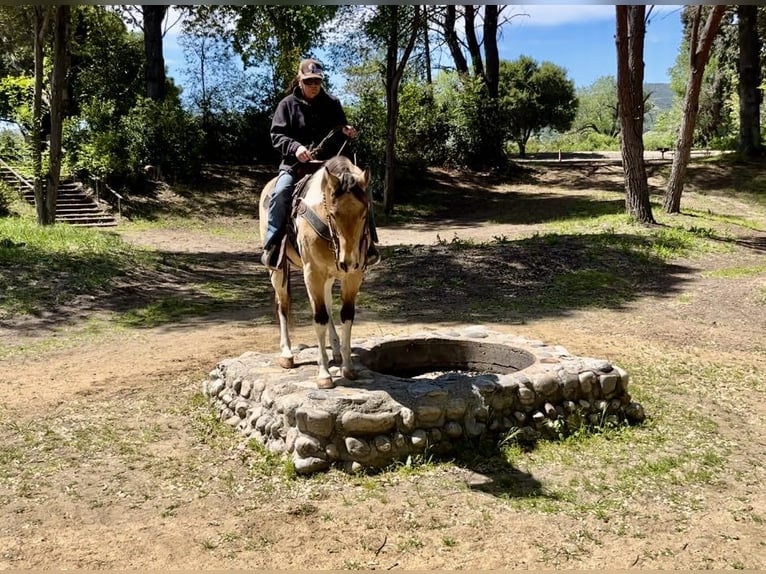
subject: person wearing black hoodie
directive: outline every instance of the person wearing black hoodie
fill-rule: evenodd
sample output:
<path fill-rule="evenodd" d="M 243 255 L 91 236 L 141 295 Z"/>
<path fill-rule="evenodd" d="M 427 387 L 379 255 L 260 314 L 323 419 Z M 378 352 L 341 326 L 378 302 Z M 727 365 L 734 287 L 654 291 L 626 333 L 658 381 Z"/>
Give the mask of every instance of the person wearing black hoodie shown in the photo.
<path fill-rule="evenodd" d="M 273 117 L 270 131 L 272 144 L 281 155 L 278 178 L 272 193 L 268 208 L 268 223 L 261 262 L 273 270 L 278 262 L 280 244 L 284 235 L 290 212 L 292 192 L 298 180 L 305 174 L 308 162 L 314 159 L 325 159 L 343 152 L 346 138 L 353 139 L 358 135 L 356 129 L 348 123 L 344 110 L 338 98 L 326 92 L 322 86 L 324 73 L 321 63 L 314 59 L 303 59 L 300 64 L 297 77 L 294 82 L 292 92 L 280 101 Z M 369 220 L 372 241 L 366 257 L 366 266 L 375 265 L 381 258 L 375 246 L 377 236 L 371 210 Z M 317 157 L 319 144 L 321 143 L 321 157 Z"/>

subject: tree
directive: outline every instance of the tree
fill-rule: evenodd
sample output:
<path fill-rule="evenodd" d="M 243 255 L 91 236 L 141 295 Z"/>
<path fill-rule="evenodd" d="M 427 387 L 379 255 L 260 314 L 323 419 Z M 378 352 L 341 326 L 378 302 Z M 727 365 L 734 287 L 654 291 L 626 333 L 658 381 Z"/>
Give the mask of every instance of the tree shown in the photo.
<path fill-rule="evenodd" d="M 624 172 L 626 195 L 626 210 L 633 218 L 642 223 L 655 223 L 651 207 L 644 159 L 643 132 L 644 106 L 643 88 L 644 66 L 643 58 L 644 48 L 646 6 L 617 5 L 616 10 L 617 82 L 618 88 L 619 113 L 622 137 L 621 142 L 621 152 Z"/>
<path fill-rule="evenodd" d="M 762 97 L 760 89 L 760 59 L 761 43 L 758 33 L 758 7 L 754 5 L 738 5 L 737 9 L 739 56 L 738 60 L 739 80 L 739 128 L 738 149 L 745 157 L 752 158 L 760 156 L 762 152 L 760 125 L 760 108 Z"/>
<path fill-rule="evenodd" d="M 699 107 L 699 97 L 705 68 L 709 58 L 714 38 L 727 6 L 719 5 L 708 7 L 700 5 L 695 7 L 689 46 L 689 72 L 684 100 L 682 121 L 676 141 L 674 157 L 663 203 L 666 213 L 679 213 L 681 197 L 692 146 L 695 124 Z M 703 11 L 709 7 L 704 28 L 700 31 Z"/>
<path fill-rule="evenodd" d="M 32 135 L 34 191 L 38 225 L 48 225 L 55 223 L 57 197 L 61 166 L 64 93 L 69 62 L 68 53 L 70 14 L 70 7 L 60 5 L 51 7 L 33 6 L 32 11 L 32 25 L 35 73 L 33 108 L 33 126 Z M 49 153 L 48 169 L 44 171 L 42 161 L 44 132 L 43 127 L 43 93 L 45 85 L 44 62 L 49 29 L 52 23 L 53 29 L 53 47 L 51 53 L 52 69 L 50 74 L 49 95 L 50 130 L 48 147 Z"/>
<path fill-rule="evenodd" d="M 120 16 L 143 32 L 145 65 L 144 69 L 146 88 L 146 96 L 155 101 L 159 102 L 165 98 L 166 84 L 165 66 L 163 52 L 163 38 L 165 31 L 163 27 L 170 5 L 155 5 L 131 5 L 121 6 L 116 9 Z M 177 21 L 167 25 L 171 28 Z"/>
<path fill-rule="evenodd" d="M 443 38 L 450 52 L 458 74 L 465 79 L 472 75 L 481 81 L 486 90 L 486 101 L 483 107 L 486 118 L 498 115 L 498 95 L 500 72 L 500 64 L 498 46 L 498 39 L 501 28 L 509 20 L 501 18 L 503 10 L 508 6 L 500 5 L 462 5 L 462 13 L 455 4 L 442 7 L 440 16 L 436 18 Z M 502 135 L 494 122 L 482 122 L 477 157 L 483 158 L 483 162 L 491 166 L 499 166 L 505 158 Z M 457 32 L 456 25 L 459 19 L 463 20 L 464 26 L 462 35 Z M 464 51 L 467 50 L 471 63 L 470 69 Z M 480 22 L 481 34 L 477 34 Z"/>
<path fill-rule="evenodd" d="M 421 6 L 382 5 L 378 7 L 374 16 L 367 24 L 366 28 L 368 36 L 383 44 L 385 51 L 385 61 L 382 72 L 386 96 L 386 136 L 384 182 L 384 211 L 389 214 L 394 208 L 394 198 L 396 155 L 396 138 L 399 110 L 399 91 L 403 75 L 419 34 L 421 23 Z"/>
<path fill-rule="evenodd" d="M 34 62 L 34 89 L 32 123 L 32 154 L 35 202 L 39 224 L 51 223 L 47 209 L 45 177 L 43 170 L 42 156 L 43 152 L 43 103 L 45 46 L 51 17 L 51 8 L 35 5 L 32 9 L 32 23 Z"/>
<path fill-rule="evenodd" d="M 544 62 L 540 65 L 528 56 L 521 56 L 518 60 L 511 62 L 503 61 L 500 65 L 499 104 L 500 116 L 507 125 L 509 138 L 518 145 L 520 157 L 525 158 L 526 143 L 532 135 L 546 127 L 559 131 L 565 131 L 570 128 L 575 117 L 578 103 L 575 94 L 574 83 L 566 77 L 566 70 L 549 62 Z"/>
<path fill-rule="evenodd" d="M 142 5 L 143 19 L 144 43 L 146 59 L 146 78 L 147 96 L 154 101 L 162 101 L 165 96 L 165 69 L 163 53 L 163 21 L 167 12 L 168 5 Z"/>
<path fill-rule="evenodd" d="M 620 123 L 618 111 L 618 94 L 616 78 L 612 76 L 602 76 L 593 82 L 590 86 L 578 90 L 577 95 L 578 104 L 577 113 L 572 128 L 579 132 L 594 132 L 612 138 L 618 137 L 620 130 Z"/>
<path fill-rule="evenodd" d="M 67 5 L 57 5 L 54 9 L 54 33 L 52 53 L 52 67 L 50 83 L 50 98 L 49 105 L 51 121 L 51 129 L 49 139 L 49 162 L 47 182 L 47 193 L 45 199 L 45 207 L 41 213 L 40 202 L 37 203 L 38 222 L 44 224 L 51 224 L 55 222 L 57 198 L 61 172 L 63 151 L 62 145 L 63 125 L 66 109 L 67 76 L 69 69 L 69 44 L 71 7 Z"/>
<path fill-rule="evenodd" d="M 267 71 L 265 104 L 271 108 L 275 107 L 287 87 L 295 77 L 300 59 L 311 54 L 314 49 L 322 44 L 325 34 L 324 25 L 332 19 L 338 11 L 339 6 L 319 5 L 250 5 L 234 6 L 229 5 L 217 7 L 234 21 L 233 29 L 219 29 L 220 33 L 231 39 L 234 51 L 242 56 L 245 67 L 260 66 Z"/>

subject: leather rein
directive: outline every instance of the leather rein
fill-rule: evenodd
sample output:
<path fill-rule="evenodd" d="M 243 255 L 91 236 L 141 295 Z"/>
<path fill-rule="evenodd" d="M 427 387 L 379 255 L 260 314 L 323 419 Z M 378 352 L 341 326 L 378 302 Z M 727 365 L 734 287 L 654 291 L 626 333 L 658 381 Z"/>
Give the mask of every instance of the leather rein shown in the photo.
<path fill-rule="evenodd" d="M 314 174 L 304 177 L 299 184 L 300 188 L 296 209 L 296 217 L 303 217 L 316 233 L 320 237 L 329 243 L 333 252 L 336 269 L 340 269 L 339 253 L 340 249 L 340 243 L 334 216 L 330 208 L 330 201 L 329 192 L 326 188 L 322 190 L 323 196 L 323 205 L 328 218 L 325 220 L 313 209 L 303 201 L 303 189 L 308 183 L 310 179 Z M 340 155 L 346 143 L 345 141 L 337 155 Z M 365 238 L 365 234 L 363 234 L 360 243 L 360 247 Z M 322 168 L 326 168 L 323 164 Z"/>

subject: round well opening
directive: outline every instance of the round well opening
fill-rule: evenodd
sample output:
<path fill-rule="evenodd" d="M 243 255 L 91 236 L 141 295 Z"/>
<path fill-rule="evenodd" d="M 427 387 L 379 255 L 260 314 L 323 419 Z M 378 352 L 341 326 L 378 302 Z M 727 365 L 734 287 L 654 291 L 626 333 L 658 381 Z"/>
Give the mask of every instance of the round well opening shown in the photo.
<path fill-rule="evenodd" d="M 525 350 L 501 344 L 472 341 L 445 339 L 408 339 L 384 342 L 372 348 L 362 358 L 362 362 L 369 370 L 392 376 L 410 378 L 433 372 L 457 371 L 484 374 L 505 374 L 520 371 L 534 364 L 536 356 Z"/>

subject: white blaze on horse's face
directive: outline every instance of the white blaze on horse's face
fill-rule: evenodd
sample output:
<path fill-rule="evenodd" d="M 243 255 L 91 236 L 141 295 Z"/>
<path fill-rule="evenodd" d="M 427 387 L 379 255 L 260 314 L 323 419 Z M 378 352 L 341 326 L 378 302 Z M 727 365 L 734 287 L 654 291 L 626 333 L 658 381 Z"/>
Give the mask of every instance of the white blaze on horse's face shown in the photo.
<path fill-rule="evenodd" d="M 325 196 L 328 200 L 326 204 L 331 227 L 334 231 L 337 243 L 337 264 L 339 271 L 350 272 L 362 269 L 364 262 L 366 250 L 366 244 L 363 240 L 366 229 L 369 206 L 369 198 L 367 190 L 369 179 L 369 173 L 353 166 L 354 170 L 342 174 L 338 177 L 328 171 L 323 182 Z"/>

